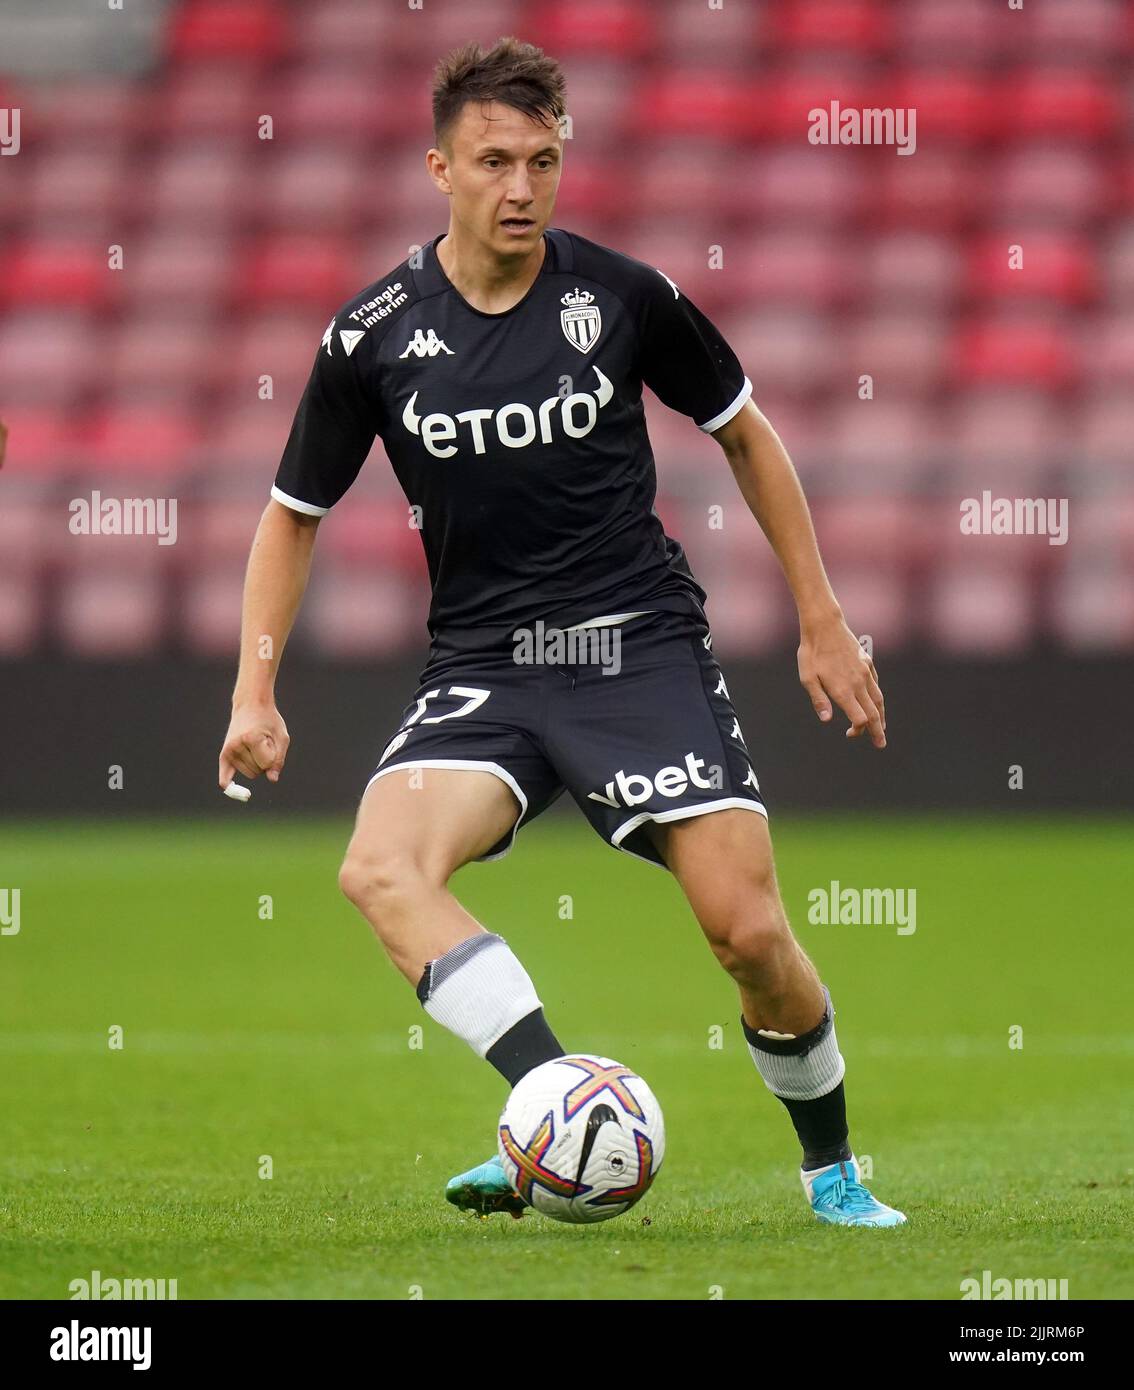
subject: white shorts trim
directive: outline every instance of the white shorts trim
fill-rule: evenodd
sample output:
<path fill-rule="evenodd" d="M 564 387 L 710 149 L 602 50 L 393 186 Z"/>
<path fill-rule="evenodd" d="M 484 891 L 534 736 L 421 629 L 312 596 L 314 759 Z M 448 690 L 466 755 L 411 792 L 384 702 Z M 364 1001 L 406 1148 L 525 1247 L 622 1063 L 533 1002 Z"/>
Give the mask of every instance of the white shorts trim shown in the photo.
<path fill-rule="evenodd" d="M 306 515 L 319 517 L 327 515 L 330 508 L 320 507 L 294 498 L 283 492 L 273 484 L 270 490 L 270 494 L 273 499 L 295 511 Z"/>
<path fill-rule="evenodd" d="M 720 428 L 733 418 L 739 411 L 752 393 L 752 383 L 745 375 L 743 387 L 733 402 L 717 415 L 705 423 L 698 426 L 703 432 L 711 433 Z"/>
<path fill-rule="evenodd" d="M 505 768 L 494 762 L 477 760 L 447 759 L 419 759 L 399 762 L 376 772 L 367 783 L 363 794 L 379 778 L 393 772 L 413 768 L 431 768 L 445 770 L 477 770 L 490 772 L 506 784 L 516 797 L 521 809 L 513 825 L 508 843 L 504 849 L 494 854 L 482 856 L 474 862 L 493 862 L 502 858 L 510 852 L 513 847 L 518 829 L 528 810 L 527 798 L 515 779 Z"/>
<path fill-rule="evenodd" d="M 622 840 L 646 822 L 662 823 L 682 820 L 725 809 L 745 809 L 759 813 L 767 820 L 769 815 L 763 804 L 749 799 L 732 797 L 693 806 L 655 813 L 643 812 L 621 824 L 610 837 L 612 847 L 661 869 L 667 866 L 623 847 Z"/>

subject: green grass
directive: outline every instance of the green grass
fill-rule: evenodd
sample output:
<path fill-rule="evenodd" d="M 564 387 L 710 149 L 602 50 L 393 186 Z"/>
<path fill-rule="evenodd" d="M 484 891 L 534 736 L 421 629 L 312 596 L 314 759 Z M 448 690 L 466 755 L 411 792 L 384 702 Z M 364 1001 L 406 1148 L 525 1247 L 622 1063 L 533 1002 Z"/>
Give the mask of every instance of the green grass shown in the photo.
<path fill-rule="evenodd" d="M 855 1151 L 872 1156 L 874 1191 L 909 1214 L 908 1228 L 881 1232 L 818 1227 L 804 1204 L 788 1115 L 760 1082 L 740 1037 L 735 996 L 668 875 L 612 852 L 577 821 L 547 819 L 525 831 L 509 860 L 462 871 L 456 887 L 472 912 L 508 939 L 529 969 L 564 1045 L 613 1055 L 643 1072 L 666 1110 L 668 1154 L 654 1190 L 631 1214 L 590 1229 L 456 1214 L 440 1197 L 447 1177 L 490 1154 L 505 1086 L 491 1069 L 428 1019 L 335 886 L 348 822 L 267 823 L 225 805 L 209 823 L 4 826 L 0 885 L 21 887 L 21 932 L 0 939 L 0 1296 L 57 1298 L 96 1268 L 107 1276 L 177 1278 L 180 1298 L 409 1297 L 417 1285 L 426 1298 L 592 1297 L 741 1298 L 957 1298 L 962 1277 L 1068 1278 L 1072 1298 L 1129 1298 L 1134 1292 L 1134 1045 L 1129 1022 L 1134 933 L 1129 821 L 775 820 L 780 881 L 794 926 L 835 996 Z M 917 888 L 917 933 L 905 937 L 884 926 L 808 926 L 807 891 L 830 882 Z M 122 1050 L 107 1047 L 110 1026 L 125 1030 Z M 560 920 L 560 895 L 572 895 L 573 920 Z M 260 919 L 259 895 L 273 897 L 273 919 Z M 260 1155 L 271 1155 L 274 1177 L 258 1177 Z M 1011 1026 L 1023 1028 L 1023 1049 L 1008 1048 Z M 414 1026 L 425 1025 L 421 1050 L 408 1046 Z"/>

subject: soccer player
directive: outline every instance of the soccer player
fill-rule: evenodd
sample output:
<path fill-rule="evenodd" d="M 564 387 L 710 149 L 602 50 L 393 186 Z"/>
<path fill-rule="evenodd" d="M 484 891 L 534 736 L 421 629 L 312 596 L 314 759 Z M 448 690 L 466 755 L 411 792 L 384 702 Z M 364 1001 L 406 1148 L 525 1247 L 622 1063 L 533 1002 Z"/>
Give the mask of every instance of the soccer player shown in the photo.
<path fill-rule="evenodd" d="M 364 792 L 339 879 L 429 1013 L 515 1085 L 533 1067 L 565 1053 L 512 946 L 472 918 L 446 888 L 459 866 L 506 855 L 519 830 L 566 790 L 607 843 L 673 873 L 715 954 L 738 987 L 743 1032 L 760 1078 L 787 1109 L 802 1146 L 802 1188 L 821 1222 L 888 1227 L 906 1220 L 864 1188 L 848 1137 L 841 1057 L 830 995 L 790 930 L 778 892 L 765 806 L 704 618 L 705 594 L 653 509 L 656 479 L 642 401 L 642 383 L 720 443 L 747 504 L 775 550 L 799 610 L 799 676 L 821 721 L 838 705 L 851 723 L 846 735 L 885 747 L 885 709 L 875 669 L 845 622 L 822 565 L 800 483 L 775 431 L 750 399 L 751 383 L 717 329 L 660 270 L 550 224 L 563 163 L 564 78 L 554 59 L 509 37 L 487 52 L 471 43 L 439 63 L 433 93 L 435 147 L 425 156 L 430 177 L 449 202 L 449 229 L 340 307 L 324 333 L 252 548 L 245 585 L 240 664 L 218 775 L 224 788 L 237 772 L 279 780 L 290 740 L 273 695 L 276 672 L 307 581 L 317 525 L 352 485 L 377 435 L 420 525 L 432 588 L 429 656 L 417 689 Z M 523 1213 L 496 1157 L 451 1180 L 446 1195 L 458 1208 Z M 572 660 L 533 661 L 533 640 L 551 635 Z M 272 637 L 271 659 L 259 656 L 263 634 Z"/>

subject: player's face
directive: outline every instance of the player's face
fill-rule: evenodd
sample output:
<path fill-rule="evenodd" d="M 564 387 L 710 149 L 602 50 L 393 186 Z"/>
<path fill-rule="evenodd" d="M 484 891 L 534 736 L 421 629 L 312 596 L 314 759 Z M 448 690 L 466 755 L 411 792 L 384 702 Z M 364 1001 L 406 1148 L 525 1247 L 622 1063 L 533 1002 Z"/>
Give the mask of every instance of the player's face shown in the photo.
<path fill-rule="evenodd" d="M 551 218 L 561 172 L 562 144 L 561 132 L 499 102 L 467 102 L 449 133 L 450 156 L 438 151 L 439 161 L 430 164 L 439 187 L 450 195 L 453 220 L 499 255 L 524 255 L 534 250 Z"/>

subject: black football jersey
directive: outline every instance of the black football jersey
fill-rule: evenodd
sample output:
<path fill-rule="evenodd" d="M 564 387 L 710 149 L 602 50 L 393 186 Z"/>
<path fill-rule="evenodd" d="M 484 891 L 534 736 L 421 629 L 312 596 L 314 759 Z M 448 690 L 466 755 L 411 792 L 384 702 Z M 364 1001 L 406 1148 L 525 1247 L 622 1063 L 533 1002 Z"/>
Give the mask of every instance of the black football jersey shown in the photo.
<path fill-rule="evenodd" d="M 656 475 L 642 400 L 642 383 L 708 433 L 720 428 L 740 410 L 752 389 L 736 357 L 717 329 L 662 271 L 563 229 L 547 229 L 542 270 L 522 300 L 504 313 L 488 314 L 471 307 L 449 281 L 435 253 L 439 237 L 342 306 L 323 335 L 271 492 L 279 502 L 310 515 L 325 515 L 348 491 L 378 436 L 420 527 L 432 588 L 429 631 L 457 646 L 493 645 L 538 619 L 563 627 L 598 616 L 649 609 L 690 611 L 705 601 L 678 543 L 666 535 L 654 510 Z"/>

